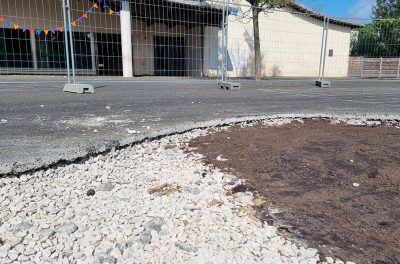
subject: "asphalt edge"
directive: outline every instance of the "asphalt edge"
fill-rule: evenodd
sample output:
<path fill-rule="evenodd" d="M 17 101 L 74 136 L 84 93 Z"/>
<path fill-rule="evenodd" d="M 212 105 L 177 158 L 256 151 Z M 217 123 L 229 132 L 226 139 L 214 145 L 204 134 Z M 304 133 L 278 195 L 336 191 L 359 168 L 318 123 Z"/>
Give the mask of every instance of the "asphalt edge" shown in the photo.
<path fill-rule="evenodd" d="M 169 128 L 165 128 L 134 136 L 125 138 L 120 140 L 108 141 L 82 148 L 70 153 L 64 153 L 58 156 L 27 160 L 22 163 L 17 163 L 0 165 L 0 177 L 17 177 L 22 174 L 47 168 L 77 162 L 93 156 L 109 152 L 113 150 L 122 148 L 148 141 L 154 140 L 172 135 L 186 133 L 198 129 L 205 129 L 233 125 L 243 123 L 248 123 L 272 120 L 281 119 L 309 119 L 313 118 L 322 119 L 329 119 L 343 122 L 356 121 L 361 123 L 365 123 L 369 121 L 376 121 L 387 122 L 391 121 L 400 123 L 400 115 L 368 114 L 347 114 L 335 113 L 331 114 L 315 113 L 287 113 L 285 114 L 278 114 L 262 115 L 223 119 L 219 119 L 194 123 L 191 122 L 173 126 Z"/>

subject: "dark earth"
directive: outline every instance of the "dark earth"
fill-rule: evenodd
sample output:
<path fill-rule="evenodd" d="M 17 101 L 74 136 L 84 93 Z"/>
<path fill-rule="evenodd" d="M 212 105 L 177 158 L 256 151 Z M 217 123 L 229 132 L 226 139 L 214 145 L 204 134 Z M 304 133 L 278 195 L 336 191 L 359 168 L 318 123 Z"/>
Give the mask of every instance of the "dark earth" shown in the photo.
<path fill-rule="evenodd" d="M 189 145 L 205 156 L 205 162 L 232 173 L 246 180 L 246 188 L 238 187 L 236 191 L 251 190 L 260 194 L 268 201 L 267 205 L 256 208 L 260 219 L 277 226 L 288 235 L 306 243 L 320 251 L 322 260 L 328 256 L 358 263 L 400 263 L 400 129 L 388 125 L 376 126 L 353 126 L 345 124 L 334 124 L 327 120 L 305 120 L 278 127 L 268 127 L 261 125 L 250 127 L 233 126 L 227 131 L 213 133 L 193 140 Z M 223 162 L 215 160 L 219 155 L 228 160 Z M 279 209 L 279 213 L 273 213 L 272 208 Z"/>

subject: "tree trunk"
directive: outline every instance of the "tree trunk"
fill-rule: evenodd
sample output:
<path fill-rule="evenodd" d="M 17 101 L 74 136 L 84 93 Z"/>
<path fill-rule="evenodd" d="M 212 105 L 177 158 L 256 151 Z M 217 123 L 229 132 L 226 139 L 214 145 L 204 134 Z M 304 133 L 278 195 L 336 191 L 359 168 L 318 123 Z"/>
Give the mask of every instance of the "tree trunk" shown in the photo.
<path fill-rule="evenodd" d="M 253 19 L 253 26 L 254 46 L 254 53 L 255 73 L 254 77 L 257 81 L 261 79 L 261 68 L 262 62 L 260 46 L 259 22 L 259 16 L 260 10 L 257 5 L 252 7 Z"/>

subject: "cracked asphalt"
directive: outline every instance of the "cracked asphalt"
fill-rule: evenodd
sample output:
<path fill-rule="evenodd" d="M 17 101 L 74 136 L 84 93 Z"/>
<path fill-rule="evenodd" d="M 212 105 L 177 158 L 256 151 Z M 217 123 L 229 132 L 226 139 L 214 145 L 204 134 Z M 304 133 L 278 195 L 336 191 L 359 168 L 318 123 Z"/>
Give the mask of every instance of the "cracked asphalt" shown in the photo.
<path fill-rule="evenodd" d="M 140 82 L 102 81 L 94 82 L 96 94 L 71 94 L 62 92 L 63 83 L 58 81 L 48 82 L 27 81 L 21 82 L 0 82 L 0 175 L 17 173 L 49 165 L 63 159 L 70 160 L 84 156 L 92 151 L 103 151 L 121 142 L 125 139 L 135 137 L 139 138 L 168 128 L 172 133 L 175 127 L 185 125 L 193 125 L 212 120 L 222 120 L 230 118 L 291 113 L 296 114 L 343 115 L 367 115 L 400 117 L 400 81 L 382 80 L 334 80 L 331 88 L 319 88 L 314 86 L 314 80 L 271 80 L 258 82 L 250 81 L 241 81 L 242 87 L 241 91 L 230 91 L 218 89 L 216 81 L 158 81 Z"/>

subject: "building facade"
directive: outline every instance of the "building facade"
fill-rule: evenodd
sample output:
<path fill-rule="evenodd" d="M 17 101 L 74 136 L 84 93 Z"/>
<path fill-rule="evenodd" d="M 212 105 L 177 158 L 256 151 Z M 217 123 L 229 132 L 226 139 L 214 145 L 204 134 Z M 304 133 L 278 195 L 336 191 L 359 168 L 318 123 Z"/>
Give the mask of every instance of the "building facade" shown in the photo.
<path fill-rule="evenodd" d="M 171 76 L 214 77 L 219 74 L 221 55 L 221 29 L 223 14 L 221 5 L 210 2 L 170 0 L 71 0 L 71 22 L 64 27 L 62 0 L 2 0 L 0 7 L 0 74 L 65 74 L 66 62 L 65 30 L 72 30 L 76 72 L 81 75 L 138 76 Z M 296 77 L 318 76 L 321 45 L 322 23 L 321 17 L 306 10 L 299 10 L 300 6 L 294 5 L 288 9 L 260 14 L 260 30 L 263 67 L 263 76 Z M 237 5 L 237 10 L 226 17 L 228 24 L 228 76 L 233 77 L 251 77 L 254 73 L 253 42 L 252 25 L 244 15 L 248 11 L 246 5 Z M 327 59 L 327 76 L 338 77 L 346 77 L 348 69 L 350 34 L 354 25 L 334 20 L 330 27 L 328 43 L 329 55 Z"/>

